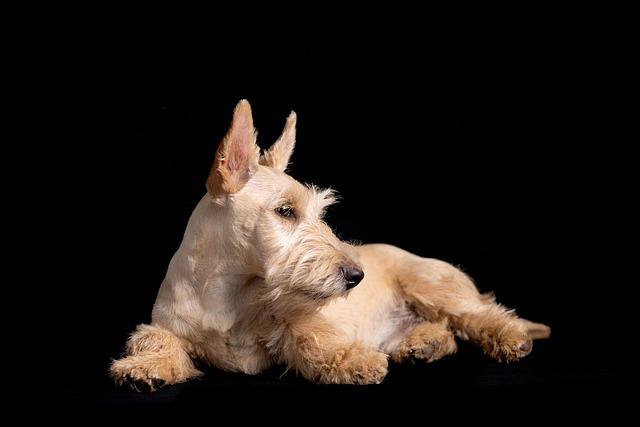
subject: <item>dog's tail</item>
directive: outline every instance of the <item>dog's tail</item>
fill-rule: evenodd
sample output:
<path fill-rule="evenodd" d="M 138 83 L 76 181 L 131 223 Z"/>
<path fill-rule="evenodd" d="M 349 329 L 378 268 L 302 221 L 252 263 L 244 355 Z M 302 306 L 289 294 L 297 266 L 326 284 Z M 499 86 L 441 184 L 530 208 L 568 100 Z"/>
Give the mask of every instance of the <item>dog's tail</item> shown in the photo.
<path fill-rule="evenodd" d="M 529 335 L 532 339 L 544 339 L 549 338 L 551 333 L 551 329 L 549 326 L 539 323 L 532 322 L 525 319 L 521 319 L 522 324 L 525 326 Z"/>

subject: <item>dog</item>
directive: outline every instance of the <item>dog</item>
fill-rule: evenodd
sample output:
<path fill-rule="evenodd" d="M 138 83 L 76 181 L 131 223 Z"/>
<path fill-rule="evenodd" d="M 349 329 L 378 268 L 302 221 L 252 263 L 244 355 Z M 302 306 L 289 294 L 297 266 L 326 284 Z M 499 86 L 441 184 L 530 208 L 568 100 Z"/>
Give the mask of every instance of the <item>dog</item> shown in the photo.
<path fill-rule="evenodd" d="M 201 375 L 193 361 L 203 361 L 225 371 L 257 374 L 276 364 L 283 364 L 313 382 L 339 384 L 380 384 L 387 373 L 389 357 L 395 362 L 419 359 L 429 363 L 456 352 L 456 336 L 479 345 L 487 355 L 499 361 L 515 361 L 532 351 L 532 339 L 549 337 L 550 327 L 518 318 L 514 312 L 496 303 L 492 295 L 480 294 L 469 276 L 446 262 L 421 257 L 386 244 L 351 245 L 338 239 L 323 220 L 324 210 L 336 200 L 333 191 L 302 184 L 285 173 L 294 148 L 296 136 L 296 114 L 292 111 L 278 140 L 261 154 L 256 138 L 250 103 L 242 99 L 236 106 L 230 128 L 219 145 L 206 185 L 207 191 L 191 215 L 181 245 L 173 257 L 154 304 L 151 325 L 139 325 L 127 341 L 126 356 L 111 363 L 110 376 L 118 383 L 153 391 L 163 385 L 179 383 Z"/>

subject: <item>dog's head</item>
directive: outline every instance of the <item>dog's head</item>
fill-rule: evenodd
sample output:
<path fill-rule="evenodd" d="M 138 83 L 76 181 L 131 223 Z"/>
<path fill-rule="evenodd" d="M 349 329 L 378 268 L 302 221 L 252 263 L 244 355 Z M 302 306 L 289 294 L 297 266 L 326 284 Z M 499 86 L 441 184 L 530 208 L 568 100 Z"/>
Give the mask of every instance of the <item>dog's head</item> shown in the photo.
<path fill-rule="evenodd" d="M 272 146 L 261 154 L 257 145 L 250 104 L 242 99 L 235 109 L 231 126 L 219 146 L 207 183 L 207 189 L 212 202 L 223 209 L 218 212 L 225 217 L 216 219 L 224 224 L 223 233 L 233 233 L 232 240 L 248 265 L 256 269 L 255 274 L 264 278 L 272 298 L 288 295 L 321 303 L 334 296 L 342 295 L 361 281 L 365 274 L 350 253 L 351 247 L 338 239 L 323 220 L 324 209 L 335 201 L 332 190 L 322 190 L 310 185 L 303 185 L 285 173 L 295 143 L 296 115 L 293 111 L 287 120 L 282 134 Z"/>

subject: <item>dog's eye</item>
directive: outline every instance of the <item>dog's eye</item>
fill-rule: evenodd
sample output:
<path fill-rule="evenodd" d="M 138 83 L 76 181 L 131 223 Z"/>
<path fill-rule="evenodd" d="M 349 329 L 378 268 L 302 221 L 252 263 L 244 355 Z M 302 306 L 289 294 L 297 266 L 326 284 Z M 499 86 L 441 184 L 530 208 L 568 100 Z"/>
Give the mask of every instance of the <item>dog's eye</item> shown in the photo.
<path fill-rule="evenodd" d="M 287 218 L 295 218 L 295 213 L 293 208 L 289 206 L 282 206 L 275 209 L 276 213 L 281 216 Z"/>

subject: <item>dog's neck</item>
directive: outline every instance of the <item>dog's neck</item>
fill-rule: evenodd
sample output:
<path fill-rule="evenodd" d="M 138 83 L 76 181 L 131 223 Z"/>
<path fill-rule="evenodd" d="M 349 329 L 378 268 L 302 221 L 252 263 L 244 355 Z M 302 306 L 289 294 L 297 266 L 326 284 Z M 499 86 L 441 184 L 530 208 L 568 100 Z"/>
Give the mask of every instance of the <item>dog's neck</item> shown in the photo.
<path fill-rule="evenodd" d="M 214 329 L 224 333 L 233 326 L 245 302 L 249 300 L 254 291 L 251 283 L 258 279 L 259 273 L 256 260 L 247 255 L 247 250 L 234 244 L 238 239 L 233 234 L 233 229 L 224 222 L 229 220 L 223 207 L 214 203 L 206 193 L 194 210 L 188 224 L 180 247 L 171 263 L 167 279 L 174 277 L 179 280 L 186 277 L 192 284 L 194 290 L 198 293 L 204 312 L 203 326 L 207 329 Z"/>
<path fill-rule="evenodd" d="M 224 208 L 213 203 L 208 195 L 205 195 L 197 205 L 189 221 L 180 249 L 189 257 L 190 265 L 195 280 L 199 282 L 210 280 L 212 276 L 224 276 L 230 278 L 234 276 L 245 276 L 245 279 L 237 279 L 241 281 L 246 281 L 246 276 L 254 276 L 259 274 L 257 260 L 250 256 L 250 252 L 236 243 L 241 240 L 233 234 L 235 229 L 226 223 L 230 218 Z"/>

